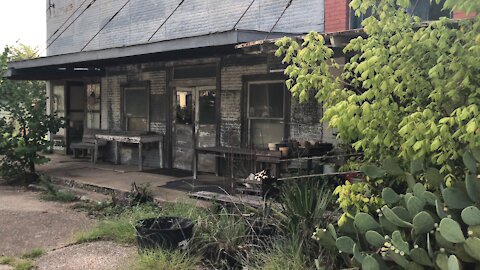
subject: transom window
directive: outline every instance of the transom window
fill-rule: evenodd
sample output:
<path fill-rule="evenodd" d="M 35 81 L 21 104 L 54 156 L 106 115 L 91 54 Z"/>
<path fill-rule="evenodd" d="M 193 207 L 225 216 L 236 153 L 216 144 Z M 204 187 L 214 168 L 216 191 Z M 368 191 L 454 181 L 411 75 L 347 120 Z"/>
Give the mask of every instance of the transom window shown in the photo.
<path fill-rule="evenodd" d="M 286 92 L 284 82 L 253 82 L 248 84 L 248 115 L 250 136 L 250 144 L 258 148 L 266 148 L 268 143 L 279 143 L 285 136 L 285 100 Z"/>

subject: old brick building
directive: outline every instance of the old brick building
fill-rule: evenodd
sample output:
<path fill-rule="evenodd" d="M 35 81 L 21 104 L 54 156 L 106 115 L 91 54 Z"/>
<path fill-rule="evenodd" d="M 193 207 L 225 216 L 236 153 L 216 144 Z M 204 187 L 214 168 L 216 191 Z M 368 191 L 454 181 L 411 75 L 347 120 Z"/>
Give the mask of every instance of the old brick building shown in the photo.
<path fill-rule="evenodd" d="M 163 135 L 163 148 L 147 145 L 143 150 L 130 143 L 108 144 L 106 148 L 107 159 L 127 164 L 138 164 L 140 159 L 145 165 L 153 167 L 163 166 L 191 170 L 194 147 L 215 146 L 237 148 L 266 148 L 267 144 L 289 138 L 334 142 L 333 132 L 318 122 L 322 115 L 322 107 L 314 101 L 300 106 L 285 88 L 281 62 L 271 52 L 261 53 L 257 50 L 238 49 L 237 44 L 246 43 L 289 35 L 300 35 L 313 30 L 320 32 L 337 32 L 357 28 L 360 19 L 353 17 L 346 0 L 122 0 L 47 0 L 47 57 L 9 64 L 10 79 L 39 79 L 48 81 L 49 111 L 69 119 L 69 126 L 51 138 L 56 141 L 56 150 L 68 153 L 71 144 L 82 140 L 87 130 L 100 130 L 102 134 L 138 134 L 148 136 Z M 200 160 L 200 169 L 212 171 L 212 157 L 203 156 Z M 435 13 L 426 6 L 422 12 L 428 16 Z"/>

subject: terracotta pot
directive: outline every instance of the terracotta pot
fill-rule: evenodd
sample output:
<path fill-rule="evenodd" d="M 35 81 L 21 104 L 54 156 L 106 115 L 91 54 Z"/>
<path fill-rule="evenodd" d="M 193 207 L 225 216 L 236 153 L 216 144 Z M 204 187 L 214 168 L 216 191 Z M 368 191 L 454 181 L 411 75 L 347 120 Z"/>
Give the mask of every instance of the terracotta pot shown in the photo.
<path fill-rule="evenodd" d="M 284 157 L 288 157 L 289 149 L 289 147 L 279 147 L 279 149 L 281 152 L 281 156 Z"/>

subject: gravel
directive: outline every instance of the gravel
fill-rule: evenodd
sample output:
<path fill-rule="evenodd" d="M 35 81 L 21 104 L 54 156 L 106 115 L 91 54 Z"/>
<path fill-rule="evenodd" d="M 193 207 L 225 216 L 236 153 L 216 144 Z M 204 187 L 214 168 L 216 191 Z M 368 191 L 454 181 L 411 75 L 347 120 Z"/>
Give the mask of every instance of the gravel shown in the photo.
<path fill-rule="evenodd" d="M 68 205 L 55 202 L 40 201 L 38 193 L 0 186 L 0 256 L 4 255 L 9 256 L 18 256 L 35 248 L 40 248 L 46 251 L 66 245 L 70 242 L 74 233 L 88 228 L 96 222 L 91 219 L 83 212 L 77 212 L 69 208 Z"/>
<path fill-rule="evenodd" d="M 137 251 L 136 247 L 120 245 L 112 242 L 103 241 L 73 245 L 72 242 L 73 236 L 76 232 L 85 230 L 93 226 L 97 221 L 89 218 L 85 212 L 79 212 L 72 209 L 70 204 L 43 201 L 39 199 L 39 193 L 23 190 L 16 188 L 0 186 L 0 256 L 18 256 L 35 248 L 41 248 L 47 253 L 36 260 L 35 264 L 38 268 L 51 270 L 58 269 L 66 270 L 71 269 L 105 270 L 114 269 L 131 269 L 133 258 Z M 0 265 L 0 270 L 9 270 L 13 268 L 5 265 Z"/>

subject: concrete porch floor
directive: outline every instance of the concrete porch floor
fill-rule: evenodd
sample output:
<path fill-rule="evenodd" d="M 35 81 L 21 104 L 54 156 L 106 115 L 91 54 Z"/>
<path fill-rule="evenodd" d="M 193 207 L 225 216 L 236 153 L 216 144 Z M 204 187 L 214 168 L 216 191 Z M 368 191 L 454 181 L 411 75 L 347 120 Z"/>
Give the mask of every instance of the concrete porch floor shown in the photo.
<path fill-rule="evenodd" d="M 180 176 L 171 176 L 180 173 L 173 171 L 149 168 L 144 168 L 144 171 L 139 171 L 137 165 L 117 165 L 102 162 L 95 164 L 91 163 L 88 159 L 75 159 L 70 156 L 55 154 L 46 156 L 52 160 L 44 165 L 38 166 L 38 171 L 57 180 L 82 186 L 88 186 L 93 189 L 97 188 L 105 190 L 110 190 L 118 192 L 129 192 L 134 181 L 138 186 L 144 184 L 149 184 L 154 195 L 155 199 L 162 201 L 176 201 L 188 199 L 188 193 L 199 191 L 212 191 L 221 193 L 230 192 L 231 180 L 227 178 L 217 176 L 210 174 L 200 174 L 197 181 L 193 182 L 193 177 L 182 172 Z"/>

